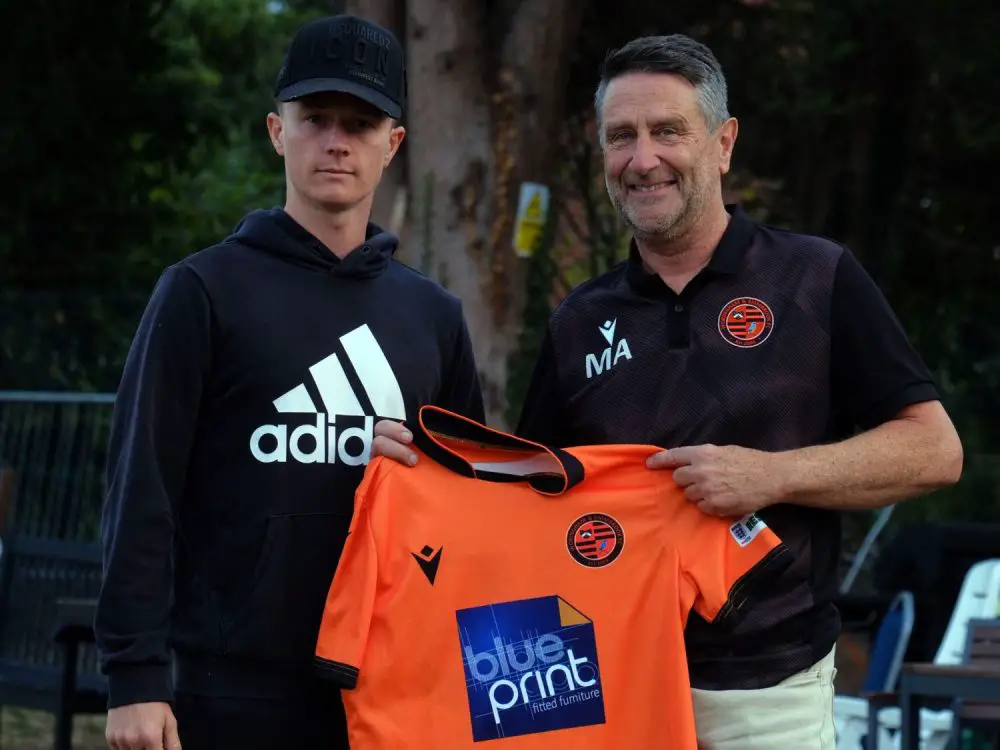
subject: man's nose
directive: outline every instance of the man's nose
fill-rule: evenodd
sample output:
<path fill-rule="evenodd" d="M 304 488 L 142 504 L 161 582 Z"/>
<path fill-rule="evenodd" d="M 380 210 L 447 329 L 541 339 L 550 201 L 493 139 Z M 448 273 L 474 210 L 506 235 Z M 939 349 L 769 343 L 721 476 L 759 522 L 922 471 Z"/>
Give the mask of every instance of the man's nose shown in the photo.
<path fill-rule="evenodd" d="M 328 152 L 332 153 L 336 152 L 345 153 L 349 151 L 349 140 L 347 130 L 341 120 L 335 120 L 328 127 L 325 134 L 325 148 Z"/>
<path fill-rule="evenodd" d="M 659 165 L 659 159 L 655 152 L 654 144 L 648 134 L 640 134 L 637 138 L 635 144 L 635 148 L 631 162 L 631 166 L 634 171 L 643 174 L 650 172 Z"/>

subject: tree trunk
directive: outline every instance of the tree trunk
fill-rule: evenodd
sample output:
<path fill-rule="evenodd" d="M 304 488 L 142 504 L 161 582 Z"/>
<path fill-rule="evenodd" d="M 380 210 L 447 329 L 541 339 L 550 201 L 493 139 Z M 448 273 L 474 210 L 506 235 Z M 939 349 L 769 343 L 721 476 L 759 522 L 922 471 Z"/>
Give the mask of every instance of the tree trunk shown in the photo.
<path fill-rule="evenodd" d="M 524 259 L 517 257 L 510 244 L 521 180 L 539 181 L 553 186 L 569 61 L 569 46 L 575 40 L 581 15 L 580 3 L 569 0 L 527 0 L 487 3 L 482 0 L 407 0 L 406 38 L 409 60 L 410 115 L 408 119 L 411 243 L 417 250 L 416 266 L 458 295 L 464 303 L 485 394 L 488 423 L 503 430 L 510 427 L 505 415 L 508 359 L 517 343 L 524 295 Z"/>

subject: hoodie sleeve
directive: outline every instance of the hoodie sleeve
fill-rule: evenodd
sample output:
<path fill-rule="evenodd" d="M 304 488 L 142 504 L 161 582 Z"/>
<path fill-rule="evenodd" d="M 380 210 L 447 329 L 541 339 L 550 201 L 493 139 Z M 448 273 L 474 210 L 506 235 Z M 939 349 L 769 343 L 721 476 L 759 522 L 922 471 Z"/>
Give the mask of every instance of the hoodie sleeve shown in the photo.
<path fill-rule="evenodd" d="M 164 272 L 154 289 L 129 350 L 116 398 L 107 465 L 107 494 L 102 517 L 103 581 L 94 624 L 102 669 L 109 678 L 109 708 L 141 702 L 170 701 L 173 696 L 168 636 L 173 587 L 172 556 L 176 510 L 182 490 L 210 358 L 210 305 L 205 291 L 195 272 L 185 265 L 174 265 Z"/>
<path fill-rule="evenodd" d="M 449 349 L 453 354 L 450 360 L 446 359 L 442 381 L 442 388 L 437 403 L 440 407 L 481 423 L 486 421 L 483 396 L 472 344 L 466 321 L 460 305 L 457 314 L 459 323 L 458 332 Z"/>

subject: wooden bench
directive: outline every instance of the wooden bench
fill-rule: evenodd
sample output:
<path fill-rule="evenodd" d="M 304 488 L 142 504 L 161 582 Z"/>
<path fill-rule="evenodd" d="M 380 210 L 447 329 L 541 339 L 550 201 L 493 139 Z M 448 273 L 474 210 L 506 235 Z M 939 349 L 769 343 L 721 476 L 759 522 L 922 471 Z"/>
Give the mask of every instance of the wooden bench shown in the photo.
<path fill-rule="evenodd" d="M 978 619 L 970 621 L 966 660 L 966 667 L 975 670 L 987 670 L 997 675 L 996 679 L 1000 682 L 1000 619 Z M 960 700 L 956 702 L 954 732 L 960 738 L 964 729 L 970 729 L 989 736 L 993 747 L 1000 747 L 1000 703 L 993 701 L 982 701 Z"/>
<path fill-rule="evenodd" d="M 919 664 L 904 664 L 901 675 L 900 705 L 902 712 L 901 750 L 915 750 L 919 744 L 919 710 L 925 698 L 947 699 L 953 712 L 951 748 L 960 747 L 963 730 L 969 729 L 993 735 L 994 747 L 1000 736 L 1000 619 L 973 619 L 969 621 L 966 651 L 962 663 L 957 665 Z"/>

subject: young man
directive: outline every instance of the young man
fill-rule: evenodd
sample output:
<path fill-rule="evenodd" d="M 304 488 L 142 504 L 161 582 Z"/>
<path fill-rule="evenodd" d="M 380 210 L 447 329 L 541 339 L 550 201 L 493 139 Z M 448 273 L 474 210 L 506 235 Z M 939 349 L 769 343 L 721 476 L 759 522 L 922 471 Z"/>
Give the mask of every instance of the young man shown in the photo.
<path fill-rule="evenodd" d="M 928 372 L 881 293 L 847 248 L 827 240 L 758 225 L 737 208 L 723 205 L 721 179 L 729 169 L 738 123 L 728 115 L 726 81 L 711 50 L 684 36 L 638 38 L 607 58 L 595 98 L 609 197 L 634 234 L 628 261 L 575 289 L 553 314 L 516 434 L 554 446 L 645 442 L 670 448 L 650 459 L 650 469 L 667 469 L 704 513 L 736 518 L 756 511 L 791 549 L 796 559 L 731 633 L 692 614 L 685 638 L 701 749 L 712 750 L 833 750 L 833 650 L 840 619 L 831 599 L 836 592 L 840 510 L 877 508 L 958 481 L 962 464 L 962 447 Z M 377 427 L 379 451 L 406 462 L 409 454 L 397 425 L 385 422 Z"/>
<path fill-rule="evenodd" d="M 287 196 L 284 209 L 256 210 L 244 218 L 232 236 L 167 268 L 156 286 L 131 347 L 118 393 L 108 469 L 108 494 L 103 521 L 105 577 L 96 620 L 96 633 L 111 691 L 106 735 L 113 750 L 204 749 L 221 747 L 347 748 L 340 694 L 313 676 L 313 653 L 325 598 L 350 523 L 354 494 L 370 455 L 374 419 L 404 420 L 430 402 L 482 421 L 484 404 L 459 299 L 393 259 L 398 239 L 369 222 L 373 192 L 405 135 L 399 122 L 405 107 L 404 50 L 389 31 L 355 17 L 338 15 L 300 28 L 277 79 L 277 111 L 267 116 L 268 135 L 285 165 Z"/>

